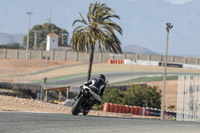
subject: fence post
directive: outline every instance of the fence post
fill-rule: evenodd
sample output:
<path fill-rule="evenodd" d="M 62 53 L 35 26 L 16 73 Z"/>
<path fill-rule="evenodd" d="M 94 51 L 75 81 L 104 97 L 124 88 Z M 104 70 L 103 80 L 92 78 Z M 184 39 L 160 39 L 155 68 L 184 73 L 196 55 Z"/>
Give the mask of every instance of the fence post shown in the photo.
<path fill-rule="evenodd" d="M 125 52 L 124 55 L 124 59 L 126 59 L 127 54 Z"/>
<path fill-rule="evenodd" d="M 172 56 L 172 61 L 174 64 L 175 60 L 175 56 Z"/>
<path fill-rule="evenodd" d="M 31 59 L 31 54 L 32 50 L 28 50 L 30 51 L 29 54 L 29 59 Z"/>
<path fill-rule="evenodd" d="M 148 61 L 151 61 L 151 55 L 148 55 Z"/>
<path fill-rule="evenodd" d="M 136 54 L 136 60 L 138 60 L 138 54 Z"/>
<path fill-rule="evenodd" d="M 187 57 L 184 57 L 184 64 L 187 64 Z"/>
<path fill-rule="evenodd" d="M 6 54 L 4 55 L 6 59 L 7 57 L 7 48 L 6 48 L 4 53 Z"/>
<path fill-rule="evenodd" d="M 54 49 L 52 55 L 53 53 L 53 60 L 55 60 L 55 52 Z"/>
<path fill-rule="evenodd" d="M 40 58 L 42 61 L 43 57 L 43 50 L 41 50 L 40 53 Z"/>
<path fill-rule="evenodd" d="M 200 64 L 199 63 L 199 58 L 196 58 L 196 65 Z"/>
<path fill-rule="evenodd" d="M 77 50 L 76 54 L 77 52 L 76 57 L 76 61 L 80 60 L 79 59 L 79 52 Z"/>
<path fill-rule="evenodd" d="M 65 58 L 64 58 L 66 62 L 67 58 L 67 50 L 65 50 Z"/>
<path fill-rule="evenodd" d="M 19 49 L 17 49 L 17 51 L 16 55 L 17 53 L 16 58 L 19 59 Z"/>
<path fill-rule="evenodd" d="M 104 61 L 102 59 L 104 58 L 102 57 L 103 53 L 101 51 L 100 54 L 100 62 Z"/>
<path fill-rule="evenodd" d="M 162 55 L 160 55 L 160 62 L 162 62 Z"/>

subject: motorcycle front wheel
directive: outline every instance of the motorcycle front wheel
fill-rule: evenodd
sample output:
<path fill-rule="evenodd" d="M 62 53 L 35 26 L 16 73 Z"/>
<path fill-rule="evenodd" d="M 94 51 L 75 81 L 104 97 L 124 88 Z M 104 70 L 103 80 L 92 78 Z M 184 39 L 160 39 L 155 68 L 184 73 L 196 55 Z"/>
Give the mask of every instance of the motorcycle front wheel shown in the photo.
<path fill-rule="evenodd" d="M 85 102 L 85 98 L 82 96 L 80 96 L 75 102 L 72 108 L 72 114 L 74 115 L 78 115 L 81 111 L 80 106 L 81 108 L 81 105 Z"/>

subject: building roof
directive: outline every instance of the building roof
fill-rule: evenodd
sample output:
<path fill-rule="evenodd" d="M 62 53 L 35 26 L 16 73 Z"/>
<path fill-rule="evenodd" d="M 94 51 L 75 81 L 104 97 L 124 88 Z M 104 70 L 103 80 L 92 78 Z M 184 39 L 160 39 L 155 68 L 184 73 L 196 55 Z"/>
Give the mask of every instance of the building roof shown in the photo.
<path fill-rule="evenodd" d="M 60 36 L 54 33 L 51 33 L 46 36 L 56 37 L 60 37 Z"/>

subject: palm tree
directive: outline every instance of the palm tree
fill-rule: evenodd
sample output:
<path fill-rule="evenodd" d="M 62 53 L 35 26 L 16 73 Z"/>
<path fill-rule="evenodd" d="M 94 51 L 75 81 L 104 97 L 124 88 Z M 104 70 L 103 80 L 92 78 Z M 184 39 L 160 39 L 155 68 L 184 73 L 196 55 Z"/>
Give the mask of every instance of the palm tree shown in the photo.
<path fill-rule="evenodd" d="M 81 19 L 78 19 L 73 22 L 74 27 L 75 23 L 80 22 L 81 24 L 74 29 L 73 34 L 71 39 L 71 43 L 73 51 L 80 52 L 89 52 L 89 62 L 88 75 L 87 80 L 89 80 L 91 76 L 92 66 L 93 62 L 94 50 L 97 49 L 102 52 L 106 51 L 118 54 L 118 53 L 122 53 L 121 47 L 120 46 L 121 42 L 120 41 L 115 34 L 115 31 L 122 35 L 122 31 L 121 27 L 111 20 L 111 18 L 115 18 L 120 19 L 120 17 L 119 16 L 114 14 L 114 11 L 105 4 L 103 2 L 103 4 L 99 2 L 94 2 L 96 3 L 91 3 L 89 6 L 89 10 L 87 14 L 87 22 L 84 18 L 80 12 L 80 15 Z"/>

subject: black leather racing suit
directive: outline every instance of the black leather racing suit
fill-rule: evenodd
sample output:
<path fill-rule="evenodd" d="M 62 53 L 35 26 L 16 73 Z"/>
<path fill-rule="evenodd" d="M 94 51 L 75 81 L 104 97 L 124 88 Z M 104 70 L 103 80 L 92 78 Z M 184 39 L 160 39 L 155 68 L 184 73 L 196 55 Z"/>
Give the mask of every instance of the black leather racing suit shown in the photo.
<path fill-rule="evenodd" d="M 89 87 L 90 87 L 94 88 L 98 90 L 98 93 L 101 97 L 104 93 L 104 89 L 105 91 L 106 84 L 104 80 L 98 77 L 99 78 L 94 78 L 83 84 L 85 85 Z"/>

